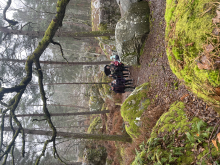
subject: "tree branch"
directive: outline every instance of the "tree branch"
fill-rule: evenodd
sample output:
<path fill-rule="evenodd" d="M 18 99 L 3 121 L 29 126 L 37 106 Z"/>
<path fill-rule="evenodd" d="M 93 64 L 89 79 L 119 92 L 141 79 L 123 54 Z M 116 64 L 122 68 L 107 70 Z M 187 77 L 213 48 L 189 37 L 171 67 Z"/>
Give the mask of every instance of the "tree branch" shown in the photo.
<path fill-rule="evenodd" d="M 25 139 L 23 127 L 17 118 L 15 114 L 15 111 L 26 88 L 32 79 L 32 66 L 34 61 L 37 68 L 40 68 L 39 59 L 42 54 L 51 42 L 51 41 L 55 34 L 58 28 L 62 25 L 62 21 L 64 17 L 65 13 L 66 5 L 68 4 L 69 0 L 59 0 L 57 3 L 57 13 L 55 17 L 51 22 L 43 38 L 37 47 L 34 51 L 32 55 L 31 55 L 27 58 L 25 66 L 26 76 L 24 77 L 19 85 L 11 88 L 0 88 L 0 100 L 2 100 L 5 94 L 8 93 L 16 92 L 17 93 L 14 97 L 10 99 L 9 103 L 8 103 L 10 111 L 10 114 L 14 122 L 18 125 L 18 129 L 16 130 L 10 143 L 6 148 L 6 149 L 3 154 L 0 155 L 0 160 L 4 157 L 6 161 L 8 153 L 9 153 L 15 144 L 15 141 L 18 136 L 19 133 L 22 133 L 22 144 L 23 142 L 22 151 L 22 156 L 24 156 L 25 147 Z M 56 150 L 55 142 L 56 136 L 56 130 L 51 120 L 50 114 L 46 106 L 46 99 L 42 81 L 43 79 L 43 75 L 41 71 L 42 70 L 38 70 L 39 78 L 39 84 L 41 92 L 41 97 L 43 101 L 44 106 L 43 109 L 46 116 L 47 121 L 52 130 L 52 137 L 51 139 L 46 141 L 45 143 L 41 154 L 37 160 L 35 164 L 39 164 L 40 158 L 44 155 L 47 145 L 49 142 L 53 142 L 54 151 L 54 155 L 56 155 L 61 162 L 62 162 Z M 4 10 L 5 13 L 4 16 L 6 19 L 6 12 L 9 7 L 11 3 L 11 0 L 9 0 L 7 4 L 7 6 Z"/>
<path fill-rule="evenodd" d="M 64 56 L 63 50 L 61 44 L 52 40 L 51 39 L 51 43 L 55 45 L 58 45 L 60 48 L 62 56 L 65 60 L 68 64 L 68 61 Z"/>
<path fill-rule="evenodd" d="M 58 156 L 57 157 L 60 162 L 67 164 L 66 163 L 62 161 L 58 153 L 57 152 L 55 141 L 56 140 L 57 132 L 55 127 L 52 122 L 50 114 L 47 107 L 47 100 L 43 85 L 43 75 L 40 64 L 39 59 L 35 61 L 35 65 L 37 69 L 38 75 L 38 79 L 39 77 L 38 81 L 41 95 L 41 98 L 43 102 L 43 112 L 44 112 L 46 116 L 45 116 L 48 123 L 53 132 L 52 134 L 52 138 L 49 141 L 45 142 L 44 146 L 45 146 L 43 150 L 41 155 L 44 155 L 46 148 L 46 147 L 49 142 L 53 142 L 53 151 L 54 157 Z M 40 158 L 39 159 L 40 161 Z"/>
<path fill-rule="evenodd" d="M 13 26 L 17 24 L 18 24 L 18 22 L 13 20 L 10 20 L 6 18 L 6 13 L 11 4 L 11 0 L 8 0 L 7 3 L 7 4 L 3 11 L 3 19 L 9 23 L 9 24 Z"/>

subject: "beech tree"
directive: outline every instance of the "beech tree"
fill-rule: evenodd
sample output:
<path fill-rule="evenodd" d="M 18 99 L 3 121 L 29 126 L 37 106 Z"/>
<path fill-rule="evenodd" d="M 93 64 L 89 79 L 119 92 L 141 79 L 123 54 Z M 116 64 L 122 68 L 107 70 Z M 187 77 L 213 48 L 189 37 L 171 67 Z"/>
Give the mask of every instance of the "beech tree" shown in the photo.
<path fill-rule="evenodd" d="M 72 116 L 81 115 L 86 115 L 99 114 L 103 114 L 111 112 L 108 110 L 104 110 L 102 111 L 91 111 L 83 112 L 67 113 L 50 113 L 50 116 L 70 116 L 74 115 Z M 44 114 L 20 114 L 16 115 L 16 117 L 43 117 L 46 115 Z M 10 115 L 5 115 L 5 119 L 7 117 L 10 117 Z M 2 117 L 1 115 L 0 117 Z"/>
<path fill-rule="evenodd" d="M 37 69 L 39 86 L 41 94 L 41 98 L 43 103 L 43 110 L 45 114 L 46 121 L 47 121 L 51 129 L 51 138 L 45 141 L 43 149 L 41 154 L 37 159 L 35 164 L 39 164 L 41 158 L 45 153 L 48 144 L 52 142 L 53 143 L 54 155 L 62 162 L 63 162 L 57 152 L 55 141 L 56 141 L 57 133 L 56 129 L 52 123 L 50 114 L 47 107 L 47 101 L 43 84 L 43 75 L 41 70 L 41 66 L 39 60 L 40 57 L 44 51 L 51 42 L 57 30 L 62 24 L 63 19 L 65 14 L 65 10 L 69 0 L 59 0 L 57 3 L 57 12 L 55 18 L 51 22 L 42 39 L 35 50 L 27 59 L 25 66 L 26 75 L 18 85 L 11 87 L 0 87 L 0 98 L 2 105 L 6 107 L 2 111 L 1 127 L 0 152 L 1 150 L 0 160 L 4 159 L 2 164 L 6 164 L 7 158 L 10 151 L 14 149 L 14 145 L 19 133 L 23 134 L 22 135 L 22 143 L 23 141 L 22 150 L 22 155 L 24 158 L 25 150 L 25 133 L 23 128 L 21 124 L 17 118 L 15 114 L 16 109 L 27 86 L 32 79 L 32 67 L 34 63 Z M 13 136 L 10 142 L 7 146 L 3 148 L 3 138 L 5 118 L 6 113 L 10 113 L 10 126 L 13 131 Z M 6 20 L 9 24 L 13 25 L 10 20 L 6 19 L 6 12 L 9 7 L 11 3 L 11 0 L 8 0 L 7 5 L 3 12 L 4 16 L 4 20 Z M 12 95 L 7 103 L 4 103 L 4 96 L 11 93 L 17 93 L 14 95 Z M 12 121 L 19 127 L 16 131 L 13 126 Z M 13 158 L 13 153 L 12 156 Z"/>
<path fill-rule="evenodd" d="M 88 62 L 67 62 L 51 61 L 39 61 L 39 63 L 44 64 L 49 64 L 64 65 L 103 65 L 107 64 L 106 65 L 110 63 L 112 61 L 104 61 Z M 1 59 L 0 60 L 1 61 L 14 62 L 14 63 L 16 62 L 21 63 L 25 63 L 26 61 L 26 60 L 10 59 L 3 58 Z"/>
<path fill-rule="evenodd" d="M 125 135 L 113 135 L 95 134 L 87 134 L 79 133 L 61 132 L 56 132 L 56 136 L 58 136 L 66 138 L 72 138 L 87 139 L 100 140 L 113 141 L 130 142 L 131 142 L 131 138 L 129 136 Z M 52 136 L 53 135 L 53 131 L 36 130 L 28 129 L 23 128 L 23 132 L 27 134 L 38 135 Z M 10 127 L 4 127 L 4 130 L 7 131 L 12 131 Z M 17 131 L 20 129 L 15 127 L 13 128 Z"/>

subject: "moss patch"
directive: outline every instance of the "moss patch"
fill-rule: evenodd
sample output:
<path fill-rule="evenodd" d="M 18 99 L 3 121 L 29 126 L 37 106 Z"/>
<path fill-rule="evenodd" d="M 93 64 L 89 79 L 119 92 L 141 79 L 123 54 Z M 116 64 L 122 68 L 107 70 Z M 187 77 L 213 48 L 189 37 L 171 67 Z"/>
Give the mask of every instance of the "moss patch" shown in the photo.
<path fill-rule="evenodd" d="M 211 2 L 218 2 L 215 0 L 189 0 L 181 1 L 167 0 L 165 18 L 167 26 L 166 27 L 166 40 L 168 44 L 166 51 L 171 68 L 173 72 L 179 79 L 184 80 L 186 85 L 198 96 L 204 99 L 205 101 L 218 106 L 220 102 L 214 99 L 213 100 L 213 95 L 216 95 L 214 89 L 212 88 L 220 86 L 219 71 L 213 70 L 209 70 L 199 69 L 197 65 L 199 58 L 202 54 L 201 52 L 204 52 L 204 45 L 209 43 L 216 44 L 218 43 L 212 33 L 214 26 L 211 19 L 215 17 L 216 6 Z M 215 54 L 217 49 L 217 48 L 210 52 L 210 57 L 213 54 L 219 56 L 219 54 Z"/>
<path fill-rule="evenodd" d="M 150 104 L 150 100 L 147 98 L 147 94 L 149 86 L 149 83 L 144 83 L 135 89 L 131 94 L 125 101 L 122 105 L 121 110 L 121 114 L 124 120 L 126 127 L 125 127 L 128 134 L 133 138 L 137 137 L 140 134 L 139 129 L 140 122 L 138 118 L 142 115 L 143 111 L 147 110 L 148 105 Z"/>
<path fill-rule="evenodd" d="M 87 133 L 88 133 L 92 134 L 97 133 L 97 129 L 98 131 L 101 123 L 101 118 L 99 117 L 97 117 L 95 118 L 94 119 L 91 123 L 87 131 Z"/>
<path fill-rule="evenodd" d="M 140 162 L 143 164 L 181 164 L 185 165 L 192 164 L 207 164 L 212 162 L 208 153 L 208 140 L 213 128 L 209 126 L 203 121 L 196 117 L 189 119 L 183 110 L 184 108 L 184 102 L 176 102 L 172 104 L 168 112 L 162 115 L 153 129 L 151 136 L 147 143 L 143 146 L 140 146 L 142 152 L 137 152 L 136 158 L 133 164 Z M 210 146 L 213 159 L 217 162 L 217 159 L 219 155 L 215 147 L 211 144 Z M 208 154 L 205 156 L 203 155 Z"/>

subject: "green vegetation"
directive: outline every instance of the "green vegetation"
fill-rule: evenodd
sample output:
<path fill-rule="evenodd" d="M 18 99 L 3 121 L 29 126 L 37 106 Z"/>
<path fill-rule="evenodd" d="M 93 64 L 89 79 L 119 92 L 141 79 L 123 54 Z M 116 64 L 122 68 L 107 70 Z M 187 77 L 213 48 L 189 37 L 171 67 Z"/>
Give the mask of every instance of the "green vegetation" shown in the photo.
<path fill-rule="evenodd" d="M 150 104 L 150 100 L 147 97 L 148 87 L 149 89 L 149 83 L 144 83 L 135 89 L 125 101 L 122 105 L 121 110 L 121 114 L 124 120 L 126 127 L 125 127 L 128 134 L 133 138 L 137 137 L 140 134 L 139 129 L 139 119 L 144 111 L 147 110 L 148 105 Z"/>
<path fill-rule="evenodd" d="M 96 146 L 93 144 L 92 146 L 88 147 L 87 147 L 85 155 L 86 161 L 89 163 L 91 163 L 95 165 L 100 165 L 105 164 L 107 156 L 106 148 L 105 147 L 100 145 Z"/>
<path fill-rule="evenodd" d="M 100 127 L 98 129 L 98 126 L 100 126 L 101 120 L 100 116 L 95 118 L 94 119 L 90 124 L 89 129 L 88 127 L 87 133 L 93 134 L 97 133 L 97 129 L 98 131 Z"/>
<path fill-rule="evenodd" d="M 195 0 L 179 1 L 167 0 L 165 18 L 167 24 L 166 29 L 166 39 L 168 43 L 167 50 L 167 54 L 170 66 L 174 74 L 180 79 L 185 81 L 186 86 L 188 86 L 191 90 L 193 92 L 206 101 L 215 105 L 219 105 L 219 100 L 212 96 L 216 95 L 214 88 L 220 86 L 219 71 L 216 71 L 214 67 L 210 70 L 199 69 L 197 65 L 199 58 L 203 55 L 207 55 L 211 58 L 211 62 L 217 56 L 219 55 L 218 49 L 219 49 L 216 38 L 212 33 L 214 26 L 212 22 L 212 18 L 216 17 L 216 8 L 213 2 L 218 2 L 215 0 Z M 212 51 L 208 54 L 204 47 L 211 43 L 214 47 Z"/>
<path fill-rule="evenodd" d="M 151 136 L 147 143 L 148 144 L 141 144 L 140 147 L 141 152 L 136 151 L 136 157 L 132 165 L 138 164 L 136 163 L 143 164 L 188 164 L 195 163 L 204 165 L 210 163 L 211 163 L 210 156 L 212 155 L 214 161 L 217 160 L 218 153 L 215 147 L 211 143 L 210 147 L 211 155 L 209 153 L 208 144 L 208 140 L 213 128 L 214 127 L 207 126 L 207 124 L 198 118 L 196 117 L 189 119 L 183 110 L 184 108 L 184 102 L 174 102 L 171 106 L 168 112 L 162 115 L 153 129 Z"/>

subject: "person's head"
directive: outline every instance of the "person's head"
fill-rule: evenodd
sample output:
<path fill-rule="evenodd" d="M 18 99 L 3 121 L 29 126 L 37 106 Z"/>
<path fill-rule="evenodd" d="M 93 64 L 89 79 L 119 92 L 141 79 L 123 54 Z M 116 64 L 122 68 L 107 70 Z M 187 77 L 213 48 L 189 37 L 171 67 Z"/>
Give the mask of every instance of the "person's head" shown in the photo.
<path fill-rule="evenodd" d="M 111 83 L 107 84 L 111 86 Z"/>
<path fill-rule="evenodd" d="M 110 66 L 108 65 L 106 65 L 106 69 L 110 69 Z"/>

